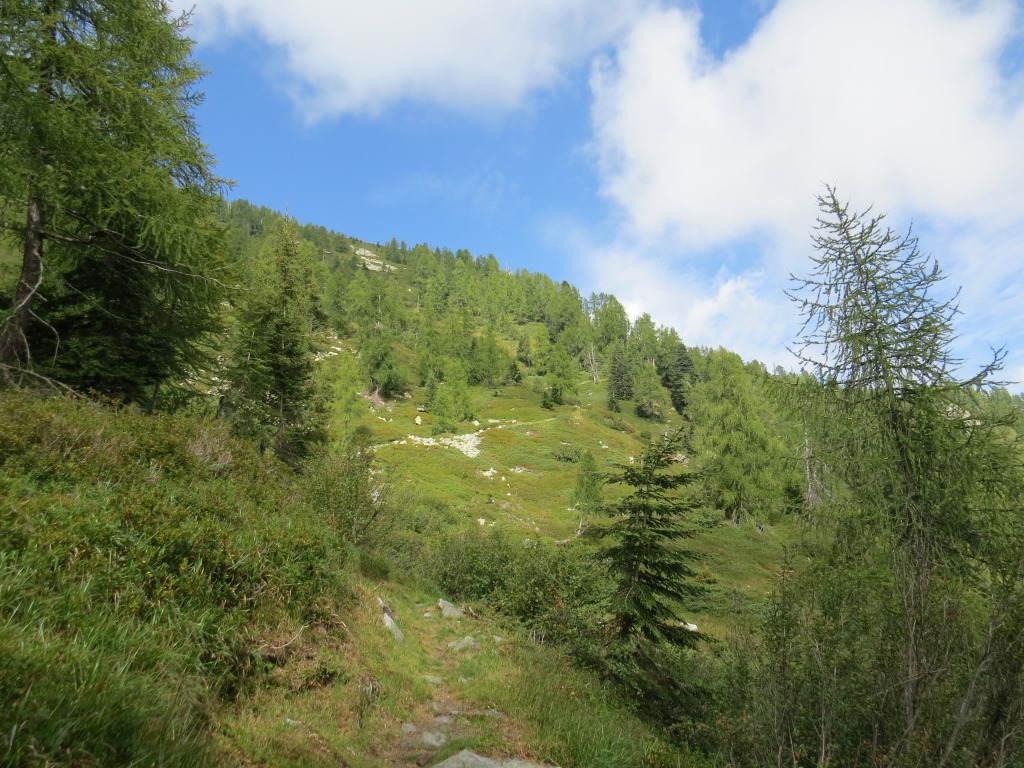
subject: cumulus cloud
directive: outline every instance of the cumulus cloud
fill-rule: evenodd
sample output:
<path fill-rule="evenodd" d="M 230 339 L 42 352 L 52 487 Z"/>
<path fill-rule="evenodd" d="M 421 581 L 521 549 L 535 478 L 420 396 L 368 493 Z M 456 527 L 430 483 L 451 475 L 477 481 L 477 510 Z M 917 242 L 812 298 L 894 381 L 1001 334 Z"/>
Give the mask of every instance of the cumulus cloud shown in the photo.
<path fill-rule="evenodd" d="M 587 56 L 614 37 L 638 14 L 648 0 L 608 0 L 597 4 L 586 0 L 443 0 L 378 0 L 374 2 L 340 2 L 329 0 L 196 0 L 192 32 L 202 42 L 255 35 L 274 46 L 280 54 L 286 85 L 309 119 L 315 120 L 343 113 L 375 113 L 401 100 L 439 104 L 465 110 L 517 107 L 532 90 L 557 84 L 567 66 L 587 61 Z M 192 7 L 192 0 L 172 0 L 181 11 Z"/>
<path fill-rule="evenodd" d="M 1013 4 L 1004 1 L 970 5 L 934 0 L 858 0 L 781 0 L 744 45 L 721 61 L 713 60 L 701 43 L 698 16 L 670 8 L 649 12 L 636 24 L 615 58 L 598 65 L 593 73 L 595 146 L 605 177 L 605 193 L 628 212 L 638 230 L 647 235 L 670 229 L 684 244 L 707 245 L 754 232 L 785 233 L 796 227 L 806 232 L 808 201 L 824 182 L 836 182 L 853 198 L 873 200 L 887 210 L 966 220 L 1020 215 L 1024 172 L 1024 112 L 998 67 L 998 56 L 1013 34 Z"/>
<path fill-rule="evenodd" d="M 935 254 L 953 279 L 965 283 L 963 308 L 968 319 L 976 308 L 993 327 L 972 326 L 969 336 L 1012 342 L 1019 334 L 1024 288 L 1020 266 L 1024 207 L 1024 118 L 1021 77 L 1000 68 L 1008 45 L 1019 40 L 1018 9 L 1010 0 L 965 3 L 948 0 L 780 0 L 743 45 L 717 59 L 702 42 L 698 14 L 660 6 L 641 15 L 614 55 L 599 61 L 592 70 L 594 153 L 602 178 L 602 192 L 624 216 L 618 245 L 623 271 L 645 264 L 655 252 L 689 280 L 702 280 L 708 306 L 747 306 L 756 299 L 773 307 L 784 307 L 763 291 L 781 292 L 788 271 L 806 272 L 809 232 L 817 213 L 814 198 L 830 182 L 858 209 L 873 203 L 900 230 L 913 218 L 924 249 Z M 721 257 L 733 243 L 759 241 L 759 256 L 721 279 Z M 713 343 L 710 324 L 690 310 L 679 329 L 700 343 Z M 1006 314 L 997 316 L 983 304 L 985 291 L 993 290 Z M 744 339 L 766 336 L 754 314 Z M 655 287 L 636 287 L 657 296 L 667 291 L 664 273 Z M 676 291 L 685 296 L 695 290 L 676 279 Z M 782 338 L 765 348 L 779 349 Z"/>

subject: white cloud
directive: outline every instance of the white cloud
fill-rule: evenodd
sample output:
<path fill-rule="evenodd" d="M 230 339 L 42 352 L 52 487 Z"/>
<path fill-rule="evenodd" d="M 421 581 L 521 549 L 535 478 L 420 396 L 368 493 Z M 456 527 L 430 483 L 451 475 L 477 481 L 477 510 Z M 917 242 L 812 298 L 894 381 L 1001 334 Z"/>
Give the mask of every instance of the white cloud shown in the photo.
<path fill-rule="evenodd" d="M 558 83 L 565 67 L 586 61 L 588 55 L 617 35 L 648 0 L 609 0 L 597 4 L 586 0 L 445 0 L 377 0 L 373 2 L 339 2 L 333 0 L 196 0 L 192 32 L 201 42 L 256 35 L 279 50 L 289 90 L 310 120 L 351 112 L 373 114 L 401 100 L 431 103 L 467 110 L 517 107 L 530 91 Z M 179 11 L 192 7 L 192 0 L 172 0 Z"/>
<path fill-rule="evenodd" d="M 874 204 L 900 230 L 913 218 L 922 236 L 922 249 L 935 254 L 952 279 L 966 285 L 962 305 L 967 323 L 977 309 L 985 324 L 966 325 L 971 344 L 984 338 L 1023 346 L 1024 275 L 1019 266 L 1024 260 L 1024 111 L 1020 99 L 1024 80 L 1000 71 L 1000 56 L 1019 35 L 1017 6 L 1008 0 L 957 2 L 953 0 L 780 0 L 745 43 L 719 61 L 710 54 L 700 38 L 698 15 L 669 8 L 651 9 L 638 19 L 614 57 L 598 61 L 592 71 L 594 151 L 602 177 L 602 191 L 625 217 L 617 247 L 631 266 L 654 255 L 678 266 L 664 269 L 653 288 L 632 281 L 637 297 L 663 295 L 674 273 L 705 282 L 699 288 L 674 282 L 682 295 L 699 292 L 710 307 L 786 306 L 762 291 L 781 291 L 786 273 L 807 271 L 808 234 L 817 213 L 814 197 L 829 182 L 858 209 Z M 771 339 L 779 323 L 767 330 L 753 312 L 746 331 L 737 328 L 736 350 L 764 343 L 764 350 L 779 349 L 788 338 Z M 745 265 L 731 264 L 727 280 L 718 275 L 723 249 L 753 239 L 761 245 L 760 257 Z M 712 325 L 690 310 L 679 332 L 699 343 L 717 345 Z"/>
<path fill-rule="evenodd" d="M 737 275 L 724 268 L 711 276 L 686 266 L 674 265 L 657 255 L 657 248 L 648 253 L 629 245 L 589 246 L 577 236 L 575 251 L 586 256 L 580 267 L 588 272 L 593 289 L 614 293 L 633 319 L 645 311 L 659 324 L 677 328 L 687 345 L 724 346 L 749 360 L 757 359 L 771 368 L 789 362 L 785 344 L 795 331 L 797 321 L 789 301 L 783 293 L 784 280 L 752 271 Z"/>

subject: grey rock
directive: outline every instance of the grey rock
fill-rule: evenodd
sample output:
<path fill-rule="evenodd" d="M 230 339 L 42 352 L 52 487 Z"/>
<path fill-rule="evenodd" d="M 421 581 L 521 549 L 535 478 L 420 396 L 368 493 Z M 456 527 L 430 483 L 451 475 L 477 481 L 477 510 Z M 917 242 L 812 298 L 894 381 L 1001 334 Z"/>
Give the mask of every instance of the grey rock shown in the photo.
<path fill-rule="evenodd" d="M 411 723 L 403 723 L 401 727 L 403 732 L 407 734 L 413 734 L 417 732 L 417 729 L 415 725 Z"/>
<path fill-rule="evenodd" d="M 404 642 L 404 634 L 395 622 L 389 615 L 385 614 L 383 617 L 384 623 L 394 637 L 396 641 L 400 643 Z"/>
<path fill-rule="evenodd" d="M 431 611 L 425 611 L 423 614 L 423 618 L 432 618 L 433 614 Z"/>
<path fill-rule="evenodd" d="M 448 644 L 448 648 L 457 652 L 476 649 L 478 645 L 477 641 L 471 636 L 467 636 L 459 641 L 452 641 Z"/>
<path fill-rule="evenodd" d="M 434 768 L 501 768 L 501 764 L 498 761 L 483 757 L 467 749 L 453 755 L 441 762 L 436 764 Z"/>
<path fill-rule="evenodd" d="M 491 717 L 499 720 L 503 720 L 507 719 L 507 715 L 499 710 L 488 708 L 490 709 L 477 710 L 473 710 L 467 713 L 470 717 Z"/>
<path fill-rule="evenodd" d="M 397 642 L 402 643 L 405 639 L 404 634 L 398 626 L 396 622 L 396 616 L 392 609 L 378 596 L 377 601 L 383 612 L 383 621 L 385 625 L 394 637 Z"/>
<path fill-rule="evenodd" d="M 548 768 L 536 763 L 516 759 L 498 760 L 481 756 L 470 750 L 466 749 L 436 764 L 433 768 Z"/>
<path fill-rule="evenodd" d="M 442 715 L 438 715 L 434 717 L 435 723 L 439 725 L 450 725 L 452 722 L 452 718 L 448 716 Z"/>
<path fill-rule="evenodd" d="M 422 735 L 420 741 L 426 746 L 434 748 L 439 748 L 447 742 L 448 738 L 444 733 L 434 731 L 430 732 L 427 732 Z"/>
<path fill-rule="evenodd" d="M 443 599 L 438 600 L 438 606 L 441 610 L 444 618 L 453 619 L 459 619 L 464 617 L 464 611 Z"/>
<path fill-rule="evenodd" d="M 443 678 L 433 675 L 426 674 L 421 677 L 426 681 L 434 685 L 439 685 L 444 682 Z"/>

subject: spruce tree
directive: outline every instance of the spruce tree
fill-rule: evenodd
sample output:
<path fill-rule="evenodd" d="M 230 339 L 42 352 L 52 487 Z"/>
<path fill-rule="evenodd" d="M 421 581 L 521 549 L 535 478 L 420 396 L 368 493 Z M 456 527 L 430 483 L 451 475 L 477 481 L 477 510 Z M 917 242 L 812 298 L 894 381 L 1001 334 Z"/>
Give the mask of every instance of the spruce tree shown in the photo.
<path fill-rule="evenodd" d="M 675 645 L 692 646 L 700 636 L 689 630 L 679 617 L 685 600 L 691 600 L 704 590 L 695 582 L 694 554 L 679 543 L 695 535 L 686 518 L 697 504 L 682 494 L 682 490 L 694 481 L 695 476 L 676 461 L 682 447 L 682 435 L 678 431 L 651 442 L 634 464 L 619 464 L 607 482 L 627 486 L 631 491 L 627 496 L 606 506 L 606 512 L 614 521 L 599 531 L 601 536 L 613 539 L 614 543 L 601 550 L 599 556 L 608 566 L 616 582 L 611 604 L 615 634 L 622 640 L 637 638 L 656 643 L 667 642 Z"/>
<path fill-rule="evenodd" d="M 236 433 L 259 441 L 262 448 L 273 448 L 279 457 L 296 464 L 325 439 L 323 403 L 314 378 L 311 320 L 312 307 L 310 279 L 313 267 L 312 248 L 299 239 L 295 223 L 288 219 L 269 239 L 262 250 L 251 284 L 239 298 L 231 359 L 227 373 L 229 388 L 225 395 L 224 408 Z"/>
<path fill-rule="evenodd" d="M 612 345 L 609 361 L 608 382 L 608 409 L 615 411 L 619 410 L 618 402 L 631 400 L 633 396 L 633 377 L 627 361 L 624 344 L 617 342 Z"/>

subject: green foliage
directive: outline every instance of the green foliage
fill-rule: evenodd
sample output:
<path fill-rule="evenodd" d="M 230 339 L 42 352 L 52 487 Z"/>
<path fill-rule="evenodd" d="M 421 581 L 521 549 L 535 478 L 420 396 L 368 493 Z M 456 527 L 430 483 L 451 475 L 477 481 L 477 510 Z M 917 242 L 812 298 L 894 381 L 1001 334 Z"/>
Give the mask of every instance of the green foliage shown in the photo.
<path fill-rule="evenodd" d="M 0 23 L 3 52 L 0 64 L 0 143 L 4 148 L 4 172 L 0 177 L 0 228 L 22 243 L 22 268 L 17 287 L 0 304 L 9 307 L 0 325 L 0 365 L 30 367 L 32 350 L 56 353 L 50 373 L 114 396 L 150 403 L 159 384 L 193 373 L 204 361 L 202 337 L 216 326 L 220 294 L 214 278 L 219 262 L 220 234 L 214 220 L 221 180 L 212 174 L 212 159 L 198 138 L 191 110 L 197 100 L 193 88 L 201 72 L 190 58 L 191 42 L 182 35 L 187 20 L 171 18 L 165 4 L 158 2 L 89 2 L 17 0 L 5 4 Z M 51 308 L 39 300 L 43 291 L 56 300 Z M 41 318 L 36 334 L 29 334 L 34 318 Z"/>
<path fill-rule="evenodd" d="M 227 371 L 228 389 L 224 397 L 224 406 L 236 434 L 259 441 L 262 448 L 272 447 L 279 457 L 292 463 L 299 462 L 326 438 L 323 422 L 324 403 L 314 381 L 312 352 L 315 300 L 312 279 L 314 264 L 311 249 L 299 239 L 294 222 L 285 221 L 265 244 L 253 269 L 247 289 L 239 299 L 231 360 Z"/>
<path fill-rule="evenodd" d="M 786 454 L 778 437 L 765 422 L 771 407 L 762 390 L 763 373 L 751 373 L 735 353 L 720 349 L 706 354 L 704 375 L 687 389 L 688 415 L 692 425 L 691 439 L 704 480 L 703 486 L 709 502 L 731 519 L 740 520 L 749 515 L 759 519 L 775 521 L 784 507 L 783 486 L 787 475 Z"/>
<path fill-rule="evenodd" d="M 546 400 L 551 406 L 564 404 L 565 394 L 576 393 L 579 368 L 564 346 L 560 343 L 552 346 L 547 357 L 546 365 L 545 394 Z"/>
<path fill-rule="evenodd" d="M 587 519 L 594 515 L 600 510 L 603 499 L 603 479 L 598 469 L 597 463 L 591 451 L 585 449 L 580 457 L 577 477 L 572 496 L 573 505 L 580 515 L 580 530 L 584 527 Z"/>
<path fill-rule="evenodd" d="M 115 410 L 84 401 L 37 397 L 10 391 L 0 394 L 0 488 L 9 507 L 0 524 L 0 727 L 5 735 L 5 763 L 202 765 L 209 763 L 207 721 L 215 701 L 239 691 L 265 664 L 258 637 L 281 622 L 330 622 L 348 593 L 344 539 L 308 505 L 287 468 L 228 435 L 226 427 L 183 416 L 147 416 L 130 407 Z"/>
<path fill-rule="evenodd" d="M 633 376 L 627 361 L 625 347 L 619 343 L 615 343 L 611 350 L 609 361 L 608 382 L 608 409 L 615 411 L 619 411 L 618 402 L 632 400 L 634 387 Z"/>
<path fill-rule="evenodd" d="M 528 366 L 532 366 L 534 362 L 532 346 L 528 329 L 522 328 L 518 334 L 516 356 L 518 361 Z"/>
<path fill-rule="evenodd" d="M 664 421 L 666 410 L 664 392 L 659 378 L 653 365 L 642 360 L 633 372 L 633 396 L 635 404 L 635 411 L 638 416 L 654 421 Z"/>
<path fill-rule="evenodd" d="M 631 327 L 625 310 L 619 301 L 612 295 L 602 293 L 596 295 L 592 294 L 588 301 L 587 309 L 590 315 L 594 331 L 595 342 L 602 352 L 608 349 L 612 344 L 619 343 L 625 344 Z"/>
<path fill-rule="evenodd" d="M 607 578 L 598 564 L 581 549 L 568 546 L 557 547 L 534 539 L 513 539 L 501 530 L 487 532 L 472 530 L 444 538 L 432 557 L 434 577 L 441 588 L 456 598 L 481 600 L 537 632 L 539 636 L 567 644 L 582 656 L 595 655 L 598 641 L 596 630 L 609 590 Z"/>
<path fill-rule="evenodd" d="M 477 384 L 492 386 L 503 384 L 508 378 L 510 367 L 514 362 L 503 348 L 498 345 L 493 330 L 489 329 L 481 336 L 473 339 L 469 355 L 468 383 L 472 385 Z"/>
<path fill-rule="evenodd" d="M 582 452 L 578 447 L 570 445 L 561 445 L 553 451 L 553 455 L 556 460 L 571 463 L 575 463 L 581 460 Z"/>
<path fill-rule="evenodd" d="M 673 408 L 681 415 L 685 413 L 688 405 L 687 388 L 693 380 L 695 375 L 694 367 L 688 351 L 679 338 L 675 330 L 671 328 L 661 328 L 659 332 L 659 351 L 657 367 L 663 386 L 668 390 Z"/>
<path fill-rule="evenodd" d="M 686 646 L 695 644 L 699 636 L 687 630 L 678 617 L 678 602 L 693 598 L 703 591 L 694 581 L 693 554 L 678 546 L 678 541 L 693 536 L 693 530 L 687 525 L 686 516 L 696 505 L 679 494 L 679 489 L 693 482 L 694 474 L 673 470 L 675 458 L 681 449 L 682 437 L 678 431 L 650 444 L 635 463 L 619 465 L 609 481 L 614 484 L 623 484 L 632 489 L 628 496 L 607 505 L 607 511 L 614 522 L 600 530 L 600 536 L 615 539 L 599 553 L 616 582 L 616 589 L 612 599 L 615 632 L 622 641 L 635 636 L 653 642 L 667 642 Z"/>
<path fill-rule="evenodd" d="M 436 385 L 432 399 L 429 405 L 430 410 L 435 418 L 432 428 L 432 434 L 439 434 L 454 431 L 456 420 L 457 422 L 455 400 L 451 385 L 443 381 Z"/>
<path fill-rule="evenodd" d="M 303 467 L 302 484 L 305 499 L 312 509 L 326 520 L 332 529 L 347 542 L 359 547 L 374 547 L 388 532 L 391 526 L 389 488 L 373 476 L 374 454 L 368 429 L 360 427 L 350 433 L 343 442 L 309 460 Z"/>
<path fill-rule="evenodd" d="M 1024 637 L 1020 608 L 1024 587 L 1019 566 L 1023 552 L 1020 455 L 1010 413 L 987 407 L 976 389 L 998 365 L 998 360 L 969 381 L 955 379 L 950 349 L 956 306 L 933 295 L 943 278 L 935 263 L 920 253 L 912 235 L 898 236 L 882 225 L 882 217 L 850 212 L 830 188 L 821 198 L 813 276 L 799 282 L 797 298 L 805 317 L 802 357 L 815 374 L 792 389 L 806 414 L 810 465 L 822 489 L 808 509 L 823 545 L 816 565 L 794 578 L 786 573 L 764 627 L 763 656 L 746 673 L 751 691 L 738 699 L 752 719 L 745 763 L 760 764 L 769 756 L 787 763 L 922 765 L 1017 765 L 1024 698 L 1019 649 Z"/>

